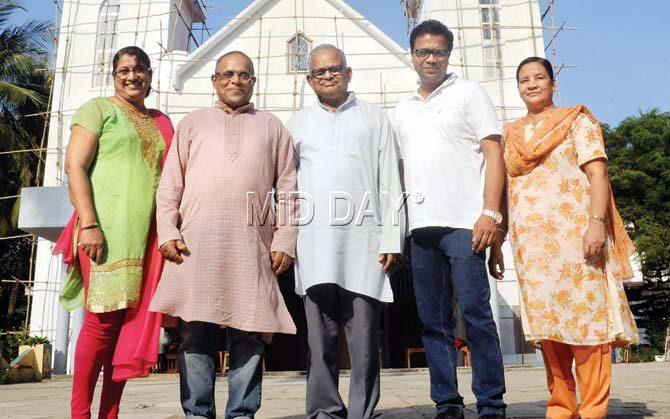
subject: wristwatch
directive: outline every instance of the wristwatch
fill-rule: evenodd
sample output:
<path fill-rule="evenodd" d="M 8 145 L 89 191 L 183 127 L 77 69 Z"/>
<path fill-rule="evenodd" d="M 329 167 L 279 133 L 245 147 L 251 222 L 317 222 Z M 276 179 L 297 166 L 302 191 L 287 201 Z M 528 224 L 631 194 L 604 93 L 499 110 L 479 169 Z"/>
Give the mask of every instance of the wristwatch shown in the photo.
<path fill-rule="evenodd" d="M 483 211 L 482 209 L 482 215 L 487 216 L 493 219 L 496 225 L 500 225 L 502 222 L 502 215 L 500 212 L 488 209 L 484 209 Z"/>

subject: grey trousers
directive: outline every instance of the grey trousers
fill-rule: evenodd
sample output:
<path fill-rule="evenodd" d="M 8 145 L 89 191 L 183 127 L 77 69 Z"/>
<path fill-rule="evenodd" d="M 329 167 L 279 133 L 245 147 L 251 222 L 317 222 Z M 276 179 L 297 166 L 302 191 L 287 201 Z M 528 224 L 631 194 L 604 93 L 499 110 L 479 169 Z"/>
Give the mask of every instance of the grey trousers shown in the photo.
<path fill-rule="evenodd" d="M 308 419 L 365 419 L 380 418 L 382 414 L 375 414 L 374 410 L 380 398 L 380 362 L 378 350 L 378 337 L 379 319 L 382 303 L 375 299 L 348 291 L 334 284 L 324 284 L 310 287 L 307 291 L 304 301 L 308 330 L 308 343 L 309 347 L 306 403 Z M 338 390 L 340 351 L 339 323 L 343 323 L 351 362 L 351 371 L 348 410 L 345 406 Z"/>

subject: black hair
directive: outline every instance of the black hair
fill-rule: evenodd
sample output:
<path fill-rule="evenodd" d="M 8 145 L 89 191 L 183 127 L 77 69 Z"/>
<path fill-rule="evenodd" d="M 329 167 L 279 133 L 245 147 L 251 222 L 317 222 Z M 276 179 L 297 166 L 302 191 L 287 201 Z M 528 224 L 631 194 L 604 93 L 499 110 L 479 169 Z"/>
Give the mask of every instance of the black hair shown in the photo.
<path fill-rule="evenodd" d="M 419 36 L 427 34 L 444 36 L 447 42 L 447 49 L 450 53 L 453 48 L 454 36 L 452 32 L 440 21 L 430 19 L 432 20 L 425 20 L 413 29 L 410 35 L 410 46 L 411 50 L 414 50 L 415 41 Z"/>
<path fill-rule="evenodd" d="M 140 48 L 136 46 L 127 46 L 117 51 L 114 56 L 112 62 L 112 67 L 114 72 L 115 72 L 119 61 L 122 55 L 127 55 L 131 56 L 136 57 L 139 64 L 146 68 L 150 73 L 152 72 L 150 59 L 148 55 L 145 51 Z M 148 89 L 145 97 L 148 97 L 152 89 L 151 84 Z"/>
<path fill-rule="evenodd" d="M 525 59 L 518 65 L 516 72 L 516 78 L 517 84 L 519 81 L 519 75 L 521 68 L 527 64 L 532 63 L 538 63 L 542 65 L 546 70 L 551 80 L 553 81 L 555 80 L 553 68 L 552 64 L 547 59 L 540 57 L 533 56 Z"/>

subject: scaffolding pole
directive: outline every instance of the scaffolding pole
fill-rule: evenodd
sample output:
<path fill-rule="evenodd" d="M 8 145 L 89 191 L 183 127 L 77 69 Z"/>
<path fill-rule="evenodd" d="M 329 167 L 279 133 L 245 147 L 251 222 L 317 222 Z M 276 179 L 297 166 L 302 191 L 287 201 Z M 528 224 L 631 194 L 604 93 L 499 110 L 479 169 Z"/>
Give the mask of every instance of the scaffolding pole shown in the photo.
<path fill-rule="evenodd" d="M 71 4 L 67 10 L 67 23 L 49 28 L 56 37 L 56 56 L 53 67 L 46 65 L 43 71 L 53 71 L 53 77 L 46 111 L 24 116 L 29 117 L 41 117 L 50 123 L 57 124 L 52 132 L 56 134 L 56 147 L 45 147 L 49 124 L 44 127 L 39 147 L 33 149 L 5 151 L 0 154 L 25 153 L 35 153 L 38 157 L 38 162 L 35 185 L 39 186 L 39 176 L 45 165 L 46 153 L 56 151 L 57 180 L 62 178 L 64 141 L 62 128 L 64 117 L 76 109 L 64 109 L 65 88 L 72 74 L 88 73 L 100 66 L 103 79 L 100 88 L 101 96 L 106 88 L 104 79 L 112 57 L 105 53 L 97 63 L 70 65 L 74 46 L 73 37 L 81 34 L 87 27 L 100 25 L 100 20 L 89 22 L 73 22 Z M 259 20 L 257 60 L 259 71 L 263 59 L 286 57 L 290 66 L 293 57 L 297 61 L 293 67 L 293 87 L 291 91 L 263 92 L 263 97 L 292 94 L 292 107 L 270 106 L 267 110 L 279 112 L 296 112 L 300 93 L 298 87 L 298 67 L 306 53 L 302 53 L 299 48 L 291 55 L 288 51 L 283 54 L 262 54 L 262 47 L 264 22 L 270 20 L 294 19 L 296 34 L 300 33 L 298 19 L 333 20 L 335 35 L 335 43 L 338 48 L 342 48 L 338 26 L 338 20 L 369 22 L 368 18 L 339 16 L 310 16 L 300 15 L 297 0 L 293 0 L 293 16 L 252 16 L 225 18 L 230 23 L 241 20 Z M 555 0 L 549 0 L 547 9 L 542 13 L 540 21 L 536 24 L 532 7 L 534 0 L 528 0 L 531 20 L 529 25 L 465 25 L 462 13 L 461 0 L 457 0 L 459 10 L 457 26 L 453 28 L 457 33 L 457 42 L 464 48 L 468 31 L 481 31 L 485 26 L 493 28 L 491 32 L 517 29 L 530 31 L 534 50 L 537 55 L 536 31 L 551 31 L 552 35 L 545 48 L 550 50 L 557 76 L 564 68 L 575 67 L 564 63 L 558 64 L 558 53 L 557 38 L 562 31 L 578 29 L 567 26 L 565 21 L 558 27 L 555 22 L 554 10 Z M 151 13 L 151 0 L 124 1 L 123 6 L 138 5 L 137 15 L 132 17 L 115 16 L 113 26 L 110 20 L 108 2 L 104 20 L 104 31 L 113 33 L 110 38 L 104 34 L 103 51 L 107 50 L 107 43 L 126 33 L 132 33 L 136 43 L 142 35 L 149 32 L 148 25 L 150 18 L 176 13 L 176 18 L 188 28 L 188 40 L 198 46 L 202 44 L 204 33 L 210 34 L 205 22 L 200 29 L 200 40 L 196 38 L 194 31 L 175 4 L 169 12 Z M 410 94 L 414 91 L 390 91 L 386 89 L 382 68 L 361 68 L 356 71 L 379 71 L 379 89 L 358 93 L 362 95 L 374 95 L 378 97 L 378 104 L 385 109 L 391 109 L 398 100 L 390 95 Z M 505 70 L 516 66 L 502 64 L 499 41 L 495 39 L 497 79 L 502 105 L 495 108 L 502 112 L 503 120 L 507 120 L 507 110 L 521 110 L 521 107 L 506 106 L 504 89 Z M 0 240 L 31 240 L 31 256 L 28 285 L 34 287 L 34 258 L 38 241 L 31 233 L 0 238 Z M 171 95 L 188 96 L 212 95 L 212 92 L 176 92 L 161 88 L 159 71 L 156 92 L 160 107 L 162 94 L 166 99 L 166 112 L 168 108 L 167 101 Z M 349 52 L 348 56 L 376 57 L 381 56 L 395 56 L 406 60 L 410 52 L 371 52 Z M 169 56 L 170 51 L 163 46 L 169 42 L 161 40 L 161 51 L 158 55 L 159 68 L 164 59 L 174 65 L 184 61 L 180 58 Z M 471 68 L 483 68 L 487 65 L 469 64 L 467 54 L 463 52 L 458 63 L 449 65 L 462 68 L 466 76 Z M 134 31 L 125 32 L 120 30 L 118 23 L 126 20 L 135 20 Z M 29 324 L 32 298 L 27 294 L 28 313 L 25 324 Z M 169 109 L 175 109 L 171 114 L 179 115 L 189 112 L 178 110 L 180 106 L 170 106 Z M 52 1 L 62 18 L 63 11 L 56 0 Z M 408 17 L 408 30 L 416 21 L 416 17 Z M 0 198 L 6 200 L 19 198 L 18 193 Z M 212 59 L 192 60 L 203 64 L 216 61 Z M 211 11 L 219 8 L 201 5 L 203 10 Z M 261 93 L 259 88 L 256 93 L 256 100 L 260 105 Z M 57 53 L 61 53 L 62 64 L 58 66 Z M 142 31 L 140 19 L 145 19 L 146 26 Z M 61 35 L 64 39 L 59 52 L 59 44 Z M 550 24 L 544 25 L 545 19 L 550 19 Z M 161 37 L 165 30 L 161 25 Z M 141 14 L 145 5 L 146 14 Z M 57 79 L 60 83 L 56 92 Z"/>

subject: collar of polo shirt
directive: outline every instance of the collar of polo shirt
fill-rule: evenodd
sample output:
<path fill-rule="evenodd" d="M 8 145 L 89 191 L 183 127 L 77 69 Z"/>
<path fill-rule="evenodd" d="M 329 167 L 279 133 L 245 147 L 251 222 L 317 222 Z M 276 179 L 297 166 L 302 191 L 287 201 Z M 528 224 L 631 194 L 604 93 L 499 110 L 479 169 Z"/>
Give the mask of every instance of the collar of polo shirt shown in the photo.
<path fill-rule="evenodd" d="M 446 87 L 454 83 L 458 77 L 455 73 L 448 73 L 447 77 L 443 83 L 439 86 L 425 99 L 419 94 L 418 89 L 413 93 L 412 98 L 417 99 L 421 101 L 427 101 L 429 100 L 440 92 Z"/>

